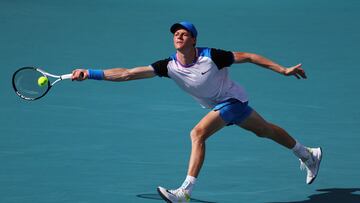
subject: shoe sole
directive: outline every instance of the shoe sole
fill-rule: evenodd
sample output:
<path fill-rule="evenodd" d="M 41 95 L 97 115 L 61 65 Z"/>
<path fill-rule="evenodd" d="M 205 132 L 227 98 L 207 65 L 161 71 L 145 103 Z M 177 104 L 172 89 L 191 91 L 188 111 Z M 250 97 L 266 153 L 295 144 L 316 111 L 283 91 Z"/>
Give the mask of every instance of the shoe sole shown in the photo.
<path fill-rule="evenodd" d="M 163 196 L 163 193 L 159 190 L 161 189 L 157 188 L 157 191 L 159 195 L 160 195 L 162 199 L 166 201 L 168 203 L 173 203 L 168 199 L 167 198 L 164 194 Z"/>
<path fill-rule="evenodd" d="M 323 152 L 322 154 L 322 149 L 320 146 L 320 160 L 317 168 L 316 175 L 308 184 L 309 185 L 313 183 L 316 178 L 317 178 L 320 167 L 320 165 L 322 160 Z"/>

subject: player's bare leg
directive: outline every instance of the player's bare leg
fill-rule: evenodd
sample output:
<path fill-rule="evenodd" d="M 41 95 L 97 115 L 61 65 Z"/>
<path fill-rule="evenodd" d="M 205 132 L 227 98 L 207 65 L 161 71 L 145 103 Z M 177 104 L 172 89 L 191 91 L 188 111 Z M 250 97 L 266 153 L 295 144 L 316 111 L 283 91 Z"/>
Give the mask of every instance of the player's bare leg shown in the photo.
<path fill-rule="evenodd" d="M 312 148 L 306 147 L 301 144 L 288 134 L 285 130 L 278 126 L 273 124 L 266 121 L 254 110 L 248 118 L 238 125 L 239 126 L 254 133 L 258 136 L 268 138 L 292 150 L 296 156 L 300 159 L 301 167 L 306 168 L 307 174 L 306 183 L 310 184 L 314 181 L 317 176 L 321 161 L 322 157 L 322 151 L 320 147 L 316 148 Z"/>
<path fill-rule="evenodd" d="M 261 137 L 265 137 L 271 139 L 276 142 L 290 149 L 294 147 L 296 143 L 295 139 L 290 136 L 286 131 L 278 126 L 268 122 L 264 119 L 254 110 L 253 111 L 249 117 L 245 119 L 242 123 L 237 125 L 254 133 L 258 136 Z"/>
<path fill-rule="evenodd" d="M 220 116 L 220 111 L 211 111 L 193 128 L 190 134 L 192 144 L 192 148 L 190 157 L 188 170 L 188 174 L 184 182 L 181 187 L 175 190 L 168 190 L 162 187 L 158 187 L 158 192 L 165 201 L 171 202 L 190 201 L 190 196 L 197 177 L 198 176 L 205 158 L 205 143 L 206 139 L 225 126 L 226 124 Z"/>
<path fill-rule="evenodd" d="M 211 111 L 193 128 L 190 134 L 191 137 L 192 147 L 188 170 L 188 175 L 195 177 L 197 177 L 199 173 L 203 163 L 205 156 L 205 143 L 206 139 L 225 126 L 226 124 L 220 116 L 220 111 Z"/>

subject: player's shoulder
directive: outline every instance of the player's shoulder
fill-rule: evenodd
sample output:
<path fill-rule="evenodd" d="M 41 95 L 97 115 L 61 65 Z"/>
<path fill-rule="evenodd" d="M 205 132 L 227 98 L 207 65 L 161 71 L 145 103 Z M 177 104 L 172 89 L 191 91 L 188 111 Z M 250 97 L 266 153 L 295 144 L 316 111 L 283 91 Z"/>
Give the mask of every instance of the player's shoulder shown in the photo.
<path fill-rule="evenodd" d="M 199 56 L 203 56 L 211 58 L 218 55 L 223 55 L 224 53 L 228 54 L 233 52 L 225 50 L 224 49 L 208 47 L 199 47 L 197 48 L 198 50 L 198 54 Z"/>
<path fill-rule="evenodd" d="M 199 56 L 207 57 L 211 58 L 211 52 L 212 48 L 206 47 L 197 47 L 198 55 Z"/>
<path fill-rule="evenodd" d="M 220 70 L 221 69 L 225 67 L 229 67 L 234 61 L 234 57 L 233 52 L 224 50 L 223 49 L 215 48 L 204 47 L 200 47 L 199 49 L 198 47 L 198 53 L 200 57 L 207 57 L 213 61 L 217 66 Z"/>

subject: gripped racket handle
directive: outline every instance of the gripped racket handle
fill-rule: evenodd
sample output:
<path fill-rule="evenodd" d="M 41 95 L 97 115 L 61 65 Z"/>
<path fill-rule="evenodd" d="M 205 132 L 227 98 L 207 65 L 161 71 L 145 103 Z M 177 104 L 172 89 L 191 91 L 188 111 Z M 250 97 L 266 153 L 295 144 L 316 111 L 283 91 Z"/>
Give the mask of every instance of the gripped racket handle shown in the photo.
<path fill-rule="evenodd" d="M 81 79 L 84 79 L 84 73 L 82 71 L 79 76 Z"/>
<path fill-rule="evenodd" d="M 62 80 L 67 79 L 71 79 L 72 78 L 72 74 L 64 74 L 66 75 L 61 75 L 60 78 Z M 82 71 L 79 76 L 81 79 L 84 79 L 84 74 Z"/>
<path fill-rule="evenodd" d="M 64 74 L 66 75 L 61 75 L 60 78 L 62 80 L 67 79 L 71 79 L 72 78 L 72 74 Z"/>

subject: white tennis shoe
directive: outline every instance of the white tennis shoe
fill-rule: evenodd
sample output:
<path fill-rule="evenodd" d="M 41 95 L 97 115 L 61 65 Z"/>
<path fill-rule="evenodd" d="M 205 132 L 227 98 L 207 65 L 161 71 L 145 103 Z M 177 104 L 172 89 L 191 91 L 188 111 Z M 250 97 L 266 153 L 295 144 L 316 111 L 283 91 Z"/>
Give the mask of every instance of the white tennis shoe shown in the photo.
<path fill-rule="evenodd" d="M 175 190 L 168 190 L 164 188 L 159 186 L 157 189 L 157 190 L 159 194 L 166 202 L 171 203 L 186 202 L 190 202 L 190 196 L 188 191 L 182 188 L 179 188 Z"/>
<path fill-rule="evenodd" d="M 322 158 L 322 151 L 320 147 L 318 148 L 307 148 L 311 156 L 306 161 L 302 161 L 300 158 L 300 167 L 302 170 L 306 169 L 307 171 L 307 175 L 306 182 L 307 184 L 311 184 L 315 179 L 317 177 L 320 166 L 320 165 Z"/>

